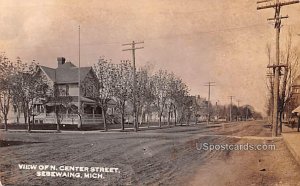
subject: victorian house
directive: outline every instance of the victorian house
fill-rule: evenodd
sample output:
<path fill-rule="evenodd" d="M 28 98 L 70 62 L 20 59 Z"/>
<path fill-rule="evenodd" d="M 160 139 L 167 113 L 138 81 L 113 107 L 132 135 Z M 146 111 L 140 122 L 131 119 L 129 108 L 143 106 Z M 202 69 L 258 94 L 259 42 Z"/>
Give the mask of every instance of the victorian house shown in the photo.
<path fill-rule="evenodd" d="M 95 74 L 92 67 L 76 67 L 72 62 L 66 62 L 65 57 L 59 57 L 57 60 L 57 68 L 52 68 L 44 66 L 39 66 L 38 73 L 38 77 L 42 78 L 44 82 L 48 85 L 49 89 L 45 100 L 38 100 L 33 104 L 34 118 L 34 123 L 43 124 L 56 124 L 57 120 L 55 112 L 56 107 L 59 103 L 62 107 L 60 115 L 62 125 L 78 125 L 81 119 L 81 124 L 102 124 L 102 110 L 97 104 L 96 100 L 99 93 L 99 87 L 100 85 L 98 79 Z M 16 122 L 16 117 L 22 117 L 22 114 L 19 114 L 15 113 L 10 122 Z M 63 102 L 58 103 L 54 97 L 60 97 Z M 17 119 L 22 123 L 22 118 Z M 78 89 L 80 84 L 80 90 Z M 78 113 L 80 113 L 80 118 Z"/>

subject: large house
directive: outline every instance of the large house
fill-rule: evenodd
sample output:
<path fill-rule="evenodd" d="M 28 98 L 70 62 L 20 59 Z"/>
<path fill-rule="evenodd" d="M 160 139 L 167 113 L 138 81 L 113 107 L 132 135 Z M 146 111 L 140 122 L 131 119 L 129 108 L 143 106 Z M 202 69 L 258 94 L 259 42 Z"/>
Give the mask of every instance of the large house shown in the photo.
<path fill-rule="evenodd" d="M 61 114 L 61 124 L 70 125 L 77 125 L 80 123 L 78 111 L 80 109 L 81 121 L 82 125 L 87 124 L 98 124 L 102 123 L 102 110 L 97 104 L 96 99 L 99 93 L 99 82 L 94 72 L 92 67 L 80 67 L 80 69 L 70 62 L 66 62 L 65 57 L 59 57 L 57 60 L 57 68 L 52 68 L 44 66 L 39 66 L 37 75 L 42 78 L 51 90 L 56 90 L 59 97 L 66 96 L 66 100 L 70 100 L 66 103 L 63 104 L 64 108 Z M 55 108 L 56 104 L 62 104 L 55 101 L 53 92 L 48 92 L 48 97 L 50 97 L 46 103 L 42 100 L 36 101 L 33 106 L 33 108 L 35 115 L 34 123 L 45 124 L 54 124 L 57 122 L 55 112 Z M 17 120 L 21 123 L 23 123 L 24 119 L 21 114 L 15 110 L 11 116 L 9 122 L 16 122 Z M 80 82 L 80 92 L 79 89 L 79 80 Z"/>
<path fill-rule="evenodd" d="M 292 87 L 292 98 L 295 105 L 295 106 L 299 106 L 300 104 L 300 76 L 298 76 L 295 80 Z"/>

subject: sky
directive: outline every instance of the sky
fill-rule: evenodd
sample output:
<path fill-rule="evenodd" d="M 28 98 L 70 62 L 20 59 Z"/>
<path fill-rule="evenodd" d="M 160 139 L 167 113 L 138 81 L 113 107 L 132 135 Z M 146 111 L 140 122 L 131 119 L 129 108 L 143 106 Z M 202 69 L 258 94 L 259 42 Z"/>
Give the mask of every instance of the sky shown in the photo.
<path fill-rule="evenodd" d="M 221 104 L 229 104 L 229 96 L 235 96 L 234 103 L 241 99 L 240 105 L 248 104 L 253 105 L 259 112 L 264 112 L 266 99 L 268 92 L 266 86 L 266 73 L 268 62 L 266 51 L 266 44 L 270 42 L 274 53 L 275 37 L 274 24 L 266 19 L 274 16 L 274 9 L 256 10 L 257 5 L 255 0 L 151 0 L 49 0 L 45 1 L 37 0 L 0 0 L 0 51 L 5 52 L 10 59 L 14 60 L 19 57 L 26 62 L 36 61 L 43 66 L 57 67 L 56 57 L 63 57 L 77 65 L 78 61 L 78 28 L 80 24 L 81 52 L 81 66 L 92 66 L 101 55 L 117 64 L 122 59 L 131 59 L 131 53 L 121 51 L 127 48 L 121 44 L 144 40 L 143 49 L 136 51 L 136 62 L 138 68 L 151 63 L 155 70 L 165 69 L 176 74 L 182 78 L 189 87 L 192 95 L 208 96 L 208 89 L 204 84 L 209 81 L 216 81 L 216 86 L 212 87 L 211 94 L 212 103 L 217 101 Z M 294 46 L 300 46 L 300 17 L 300 4 L 282 7 L 282 15 L 289 15 L 289 19 L 284 20 L 281 35 L 281 46 L 283 49 L 288 30 L 292 33 Z"/>

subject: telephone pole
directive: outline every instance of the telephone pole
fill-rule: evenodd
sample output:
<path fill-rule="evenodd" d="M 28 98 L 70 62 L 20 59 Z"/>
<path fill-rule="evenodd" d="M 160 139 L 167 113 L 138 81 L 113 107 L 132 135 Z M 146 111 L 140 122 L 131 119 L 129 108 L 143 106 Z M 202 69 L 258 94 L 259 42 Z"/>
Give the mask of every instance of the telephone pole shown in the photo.
<path fill-rule="evenodd" d="M 133 120 L 134 128 L 135 132 L 139 131 L 138 130 L 137 111 L 136 106 L 136 75 L 135 58 L 135 50 L 139 49 L 143 49 L 145 47 L 136 47 L 137 44 L 142 44 L 145 42 L 138 42 L 132 41 L 132 43 L 121 44 L 123 45 L 121 46 L 130 46 L 132 47 L 128 49 L 124 49 L 121 51 L 132 51 L 133 70 L 133 112 L 134 122 Z"/>
<path fill-rule="evenodd" d="M 208 98 L 207 109 L 208 113 L 207 116 L 208 116 L 207 120 L 207 124 L 209 124 L 210 120 L 210 102 L 211 88 L 212 86 L 216 86 L 215 82 L 209 82 L 211 81 L 207 82 L 204 86 L 208 86 Z"/>
<path fill-rule="evenodd" d="M 230 100 L 230 122 L 232 122 L 232 101 L 235 96 L 229 96 Z"/>
<path fill-rule="evenodd" d="M 272 132 L 272 136 L 277 136 L 279 131 L 278 130 L 278 117 L 279 87 L 279 78 L 280 68 L 286 66 L 284 65 L 280 65 L 280 43 L 279 45 L 280 38 L 281 20 L 286 18 L 287 20 L 288 16 L 282 16 L 280 15 L 280 11 L 283 6 L 299 3 L 299 0 L 294 0 L 283 2 L 278 1 L 280 0 L 276 0 L 274 4 L 273 0 L 262 0 L 257 2 L 257 4 L 266 3 L 272 1 L 273 3 L 270 3 L 262 5 L 257 7 L 257 10 L 272 8 L 276 9 L 275 10 L 275 14 L 273 18 L 269 18 L 268 21 L 275 21 L 276 37 L 276 62 L 273 66 L 268 66 L 268 68 L 273 68 L 274 74 L 275 75 L 274 80 L 274 98 L 273 115 Z"/>
<path fill-rule="evenodd" d="M 82 127 L 81 109 L 81 70 L 80 72 L 81 64 L 81 40 L 80 35 L 81 37 L 80 28 L 80 24 L 78 27 L 78 125 L 78 129 L 81 129 Z"/>

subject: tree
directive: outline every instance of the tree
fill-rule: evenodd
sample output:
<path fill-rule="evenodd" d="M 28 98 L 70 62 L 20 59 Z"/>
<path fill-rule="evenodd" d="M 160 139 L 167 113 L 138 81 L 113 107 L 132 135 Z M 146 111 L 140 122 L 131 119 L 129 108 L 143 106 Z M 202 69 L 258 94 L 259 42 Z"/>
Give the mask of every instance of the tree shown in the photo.
<path fill-rule="evenodd" d="M 166 104 L 168 109 L 168 125 L 170 125 L 171 115 L 171 113 L 174 113 L 174 117 L 175 119 L 174 123 L 176 126 L 178 107 L 182 107 L 185 102 L 185 99 L 188 95 L 188 91 L 187 87 L 180 78 L 175 75 L 174 73 L 170 73 L 168 76 L 167 83 L 167 100 Z M 189 106 L 193 107 L 192 108 L 191 112 L 193 112 L 195 116 L 197 113 L 198 105 L 196 101 L 197 100 L 193 100 L 193 104 Z"/>
<path fill-rule="evenodd" d="M 269 90 L 270 94 L 267 99 L 267 104 L 266 106 L 267 110 L 267 114 L 271 119 L 271 123 L 273 123 L 273 113 L 274 95 L 274 76 L 272 70 L 273 69 L 268 69 L 267 74 L 268 81 L 267 82 L 267 89 Z M 268 43 L 266 47 L 266 51 L 268 58 L 268 64 L 270 67 L 273 63 L 273 59 L 271 57 L 271 45 Z"/>
<path fill-rule="evenodd" d="M 152 80 L 153 80 L 150 75 L 150 68 L 146 66 L 147 67 L 140 68 L 137 72 L 137 90 L 136 94 L 137 112 L 137 116 L 140 116 L 139 122 L 140 126 L 145 118 L 145 114 L 147 113 L 148 115 L 151 110 L 151 106 L 155 100 L 154 93 L 154 88 Z"/>
<path fill-rule="evenodd" d="M 101 57 L 98 61 L 98 63 L 94 65 L 94 70 L 97 77 L 100 83 L 99 94 L 99 96 L 97 100 L 98 104 L 101 106 L 102 110 L 102 115 L 104 123 L 104 130 L 106 131 L 108 130 L 107 125 L 107 114 L 108 104 L 111 99 L 112 101 L 115 92 L 117 80 L 117 72 L 116 74 L 117 69 L 116 65 L 112 64 L 111 61 L 109 61 Z"/>
<path fill-rule="evenodd" d="M 30 64 L 22 63 L 19 59 L 19 63 L 18 72 L 13 76 L 12 85 L 12 94 L 13 102 L 16 103 L 20 103 L 24 116 L 25 123 L 29 124 L 28 125 L 28 132 L 32 131 L 31 130 L 31 116 L 32 118 L 32 122 L 34 122 L 34 117 L 37 113 L 35 112 L 34 107 L 35 103 L 41 101 L 45 100 L 47 94 L 48 86 L 38 74 L 39 69 L 38 65 L 34 62 Z"/>
<path fill-rule="evenodd" d="M 166 104 L 167 97 L 168 91 L 168 79 L 169 74 L 166 72 L 168 71 L 159 70 L 153 77 L 154 91 L 155 101 L 155 105 L 157 109 L 158 113 L 159 121 L 159 126 L 161 129 L 162 123 L 162 117 Z"/>
<path fill-rule="evenodd" d="M 0 54 L 0 109 L 2 117 L 4 121 L 5 130 L 7 131 L 8 129 L 8 125 L 7 127 L 8 121 L 8 115 L 11 101 L 12 97 L 12 78 L 16 71 L 15 67 L 11 61 L 9 61 L 4 52 L 3 54 Z"/>
<path fill-rule="evenodd" d="M 126 104 L 130 97 L 132 93 L 132 67 L 130 62 L 128 61 L 121 61 L 121 62 L 118 66 L 117 64 L 116 73 L 116 82 L 115 87 L 114 96 L 116 99 L 117 104 L 116 106 L 117 110 L 121 115 L 121 127 L 123 131 L 125 128 L 124 120 L 125 116 L 125 112 Z"/>
<path fill-rule="evenodd" d="M 282 78 L 280 82 L 279 103 L 279 135 L 282 131 L 283 112 L 287 110 L 287 104 L 290 100 L 292 96 L 292 87 L 293 83 L 297 76 L 299 71 L 299 59 L 298 52 L 297 48 L 293 46 L 292 40 L 292 36 L 291 32 L 288 33 L 285 51 L 281 53 L 281 63 L 287 65 L 281 70 Z"/>
<path fill-rule="evenodd" d="M 189 96 L 189 91 L 187 85 L 179 78 L 175 78 L 173 82 L 170 87 L 171 97 L 173 101 L 172 103 L 175 121 L 175 126 L 177 122 L 178 121 L 182 122 L 184 117 L 185 110 L 187 109 L 189 102 L 190 101 L 186 98 Z"/>
<path fill-rule="evenodd" d="M 71 104 L 72 100 L 72 97 L 68 95 L 65 89 L 60 88 L 58 84 L 54 83 L 53 88 L 50 92 L 51 96 L 48 97 L 47 102 L 48 103 L 52 104 L 54 107 L 54 111 L 56 120 L 57 132 L 60 132 L 60 126 L 64 118 L 64 116 L 67 112 L 67 110 L 71 108 L 70 102 Z M 79 114 L 77 109 L 74 110 L 76 110 L 75 112 Z"/>

